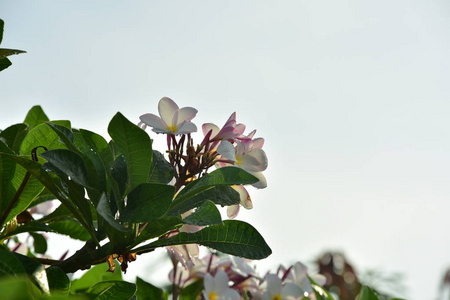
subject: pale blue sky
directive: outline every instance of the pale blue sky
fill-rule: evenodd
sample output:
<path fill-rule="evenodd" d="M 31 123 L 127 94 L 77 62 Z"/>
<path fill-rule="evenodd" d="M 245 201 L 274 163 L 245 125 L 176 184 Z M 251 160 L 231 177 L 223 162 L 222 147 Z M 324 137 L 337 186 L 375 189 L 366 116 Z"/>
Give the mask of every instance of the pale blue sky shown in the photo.
<path fill-rule="evenodd" d="M 29 53 L 11 58 L 13 66 L 0 74 L 0 101 L 5 108 L 0 110 L 0 129 L 22 120 L 31 105 L 40 104 L 52 119 L 71 119 L 74 127 L 87 128 L 106 135 L 107 123 L 118 110 L 136 123 L 140 114 L 157 111 L 157 101 L 164 96 L 170 97 L 181 106 L 193 106 L 199 110 L 195 123 L 213 122 L 221 126 L 233 111 L 237 111 L 238 119 L 266 139 L 265 149 L 269 157 L 268 189 L 251 192 L 255 209 L 240 215 L 240 219 L 247 220 L 261 232 L 273 249 L 273 255 L 261 264 L 262 268 L 273 267 L 279 262 L 308 261 L 327 249 L 343 250 L 360 271 L 372 267 L 405 273 L 409 299 L 431 299 L 436 295 L 439 280 L 450 263 L 449 211 L 450 207 L 450 122 L 449 118 L 450 74 L 450 5 L 448 1 L 305 1 L 291 1 L 0 1 L 0 17 L 5 20 L 5 32 L 2 47 L 23 49 Z"/>

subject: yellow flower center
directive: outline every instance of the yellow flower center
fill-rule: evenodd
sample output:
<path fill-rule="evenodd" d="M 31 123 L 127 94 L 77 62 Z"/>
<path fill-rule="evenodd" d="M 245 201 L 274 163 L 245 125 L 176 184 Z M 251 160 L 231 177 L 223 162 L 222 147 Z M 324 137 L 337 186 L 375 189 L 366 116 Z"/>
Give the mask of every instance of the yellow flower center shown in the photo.
<path fill-rule="evenodd" d="M 272 299 L 273 300 L 282 300 L 282 298 L 280 294 L 277 294 L 273 296 Z"/>
<path fill-rule="evenodd" d="M 177 129 L 175 125 L 172 124 L 172 125 L 167 126 L 166 130 L 167 128 L 167 130 L 173 132 L 171 133 L 176 133 Z"/>
<path fill-rule="evenodd" d="M 210 292 L 208 295 L 209 300 L 214 300 L 218 299 L 218 295 L 214 292 Z M 281 298 L 279 299 L 281 300 Z"/>

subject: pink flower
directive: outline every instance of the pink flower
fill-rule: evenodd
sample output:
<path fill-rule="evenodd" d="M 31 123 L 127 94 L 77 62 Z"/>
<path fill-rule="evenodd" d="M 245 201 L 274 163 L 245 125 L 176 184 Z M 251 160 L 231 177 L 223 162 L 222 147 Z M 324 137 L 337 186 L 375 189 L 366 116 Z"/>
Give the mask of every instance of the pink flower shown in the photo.
<path fill-rule="evenodd" d="M 149 126 L 153 128 L 152 130 L 157 133 L 176 134 L 186 134 L 197 131 L 197 126 L 190 121 L 195 117 L 197 110 L 191 107 L 184 107 L 180 109 L 176 103 L 171 99 L 167 97 L 163 97 L 159 102 L 158 107 L 160 117 L 150 113 L 140 116 L 141 123 Z"/>
<path fill-rule="evenodd" d="M 210 140 L 211 142 L 223 140 L 232 140 L 236 137 L 242 135 L 245 130 L 246 126 L 243 124 L 237 124 L 236 119 L 236 113 L 234 112 L 227 121 L 221 129 L 216 125 L 212 123 L 207 123 L 203 124 L 202 129 L 205 136 L 211 131 L 211 135 Z"/>

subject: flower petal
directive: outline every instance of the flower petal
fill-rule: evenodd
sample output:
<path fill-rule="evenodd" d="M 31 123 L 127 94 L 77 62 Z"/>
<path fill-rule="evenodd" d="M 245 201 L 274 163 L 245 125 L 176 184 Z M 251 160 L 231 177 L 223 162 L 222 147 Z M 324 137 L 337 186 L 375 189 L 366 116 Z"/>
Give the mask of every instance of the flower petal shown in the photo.
<path fill-rule="evenodd" d="M 198 131 L 197 130 L 197 128 L 195 124 L 191 122 L 182 122 L 177 128 L 177 132 L 176 130 L 175 134 L 186 134 L 190 133 Z"/>
<path fill-rule="evenodd" d="M 238 204 L 234 205 L 231 205 L 227 207 L 227 214 L 228 218 L 233 219 L 238 215 L 240 209 L 240 205 Z"/>
<path fill-rule="evenodd" d="M 171 123 L 174 115 L 179 109 L 178 105 L 171 99 L 167 97 L 163 97 L 159 102 L 158 106 L 158 110 L 161 117 L 164 122 L 168 125 L 172 125 Z"/>
<path fill-rule="evenodd" d="M 266 188 L 267 186 L 267 181 L 264 175 L 260 172 L 250 172 L 251 174 L 259 179 L 259 181 L 251 185 L 254 187 L 260 189 Z"/>
<path fill-rule="evenodd" d="M 268 160 L 266 155 L 264 151 L 261 149 L 254 149 L 252 150 L 241 157 L 239 166 L 244 169 L 251 172 L 259 172 L 263 171 L 267 168 L 268 164 Z"/>
<path fill-rule="evenodd" d="M 204 136 L 206 136 L 208 132 L 212 130 L 212 133 L 210 139 L 211 139 L 219 133 L 220 129 L 218 126 L 212 123 L 206 123 L 202 125 L 202 129 Z"/>
<path fill-rule="evenodd" d="M 215 289 L 216 291 L 219 295 L 225 292 L 229 287 L 228 282 L 229 280 L 227 274 L 222 270 L 218 270 L 214 278 L 215 284 Z"/>
<path fill-rule="evenodd" d="M 166 129 L 166 125 L 163 120 L 159 117 L 153 114 L 149 113 L 145 114 L 140 116 L 140 120 L 145 124 L 153 128 L 154 129 L 165 131 Z"/>
<path fill-rule="evenodd" d="M 176 124 L 183 123 L 181 122 L 187 121 L 191 121 L 196 115 L 198 111 L 194 108 L 190 107 L 184 107 L 180 109 L 178 113 L 178 119 Z"/>
<path fill-rule="evenodd" d="M 217 151 L 219 154 L 227 159 L 234 161 L 236 161 L 235 150 L 234 146 L 229 142 L 227 141 L 221 141 L 217 149 Z"/>

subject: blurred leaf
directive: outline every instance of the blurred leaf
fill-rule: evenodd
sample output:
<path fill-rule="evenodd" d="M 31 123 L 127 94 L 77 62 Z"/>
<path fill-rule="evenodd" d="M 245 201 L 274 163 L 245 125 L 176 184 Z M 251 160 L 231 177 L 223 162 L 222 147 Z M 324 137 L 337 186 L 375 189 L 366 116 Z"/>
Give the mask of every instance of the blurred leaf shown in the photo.
<path fill-rule="evenodd" d="M 23 123 L 28 124 L 30 130 L 39 125 L 46 122 L 47 121 L 49 121 L 49 119 L 40 106 L 37 105 L 32 107 L 27 114 Z"/>
<path fill-rule="evenodd" d="M 173 178 L 174 176 L 174 170 L 170 164 L 164 157 L 162 153 L 156 150 L 153 150 L 153 163 L 150 172 L 149 181 L 151 182 L 165 184 L 169 183 Z"/>
<path fill-rule="evenodd" d="M 147 133 L 124 117 L 121 113 L 117 113 L 110 122 L 108 128 L 108 132 L 119 150 L 124 157 L 127 165 L 129 190 L 132 190 L 142 183 L 147 183 L 149 178 L 150 170 L 152 163 L 153 152 L 150 138 Z"/>
<path fill-rule="evenodd" d="M 178 197 L 172 204 L 167 214 L 171 216 L 179 215 L 201 205 L 206 201 L 211 201 L 222 206 L 226 206 L 238 204 L 240 203 L 240 198 L 239 193 L 229 186 L 225 185 L 219 185 L 203 191 L 190 197 L 186 197 L 181 201 L 178 200 Z"/>
<path fill-rule="evenodd" d="M 41 294 L 34 285 L 30 282 L 28 278 L 20 276 L 21 277 L 6 277 L 0 279 L 0 283 L 1 299 L 4 300 L 24 300 L 37 299 L 35 298 Z"/>
<path fill-rule="evenodd" d="M 272 252 L 261 235 L 254 227 L 247 223 L 235 220 L 225 220 L 222 225 L 212 225 L 194 233 L 190 233 L 182 232 L 172 237 L 165 239 L 161 239 L 133 250 L 137 252 L 144 250 L 150 250 L 160 247 L 187 244 L 200 244 L 220 251 L 229 254 L 250 259 L 260 259 L 268 257 Z"/>
<path fill-rule="evenodd" d="M 136 293 L 137 299 L 142 300 L 162 300 L 164 299 L 163 294 L 163 290 L 145 281 L 138 277 L 136 277 L 136 285 L 137 289 Z"/>
<path fill-rule="evenodd" d="M 199 294 L 203 291 L 204 287 L 204 283 L 201 279 L 195 281 L 191 284 L 183 288 L 180 293 L 179 298 L 181 300 L 194 300 L 198 299 Z"/>
<path fill-rule="evenodd" d="M 94 300 L 106 299 L 111 300 L 126 300 L 132 298 L 136 291 L 136 285 L 125 281 L 106 281 L 97 283 L 92 286 L 84 293 L 89 299 Z"/>
<path fill-rule="evenodd" d="M 378 296 L 375 294 L 373 290 L 366 286 L 363 286 L 361 289 L 360 295 L 358 296 L 357 300 L 379 300 Z"/>
<path fill-rule="evenodd" d="M 120 220 L 134 223 L 151 221 L 160 218 L 166 211 L 171 203 L 175 193 L 175 187 L 167 185 L 150 183 L 143 183 L 138 186 L 127 195 L 127 206 L 123 208 L 120 216 Z"/>
<path fill-rule="evenodd" d="M 1 44 L 3 37 L 4 26 L 4 22 L 1 18 L 0 21 L 0 44 Z"/>
<path fill-rule="evenodd" d="M 104 281 L 109 281 L 113 280 L 122 281 L 122 274 L 120 270 L 120 266 L 116 260 L 115 262 L 115 273 L 107 272 L 109 268 L 108 263 L 104 263 L 94 266 L 84 274 L 78 279 L 72 281 L 70 289 L 71 293 L 76 293 L 77 291 L 81 292 L 87 289 L 91 286 L 99 282 Z"/>
<path fill-rule="evenodd" d="M 18 154 L 20 149 L 20 146 L 23 140 L 27 134 L 29 130 L 28 126 L 26 124 L 20 123 L 21 124 L 16 124 L 9 127 L 0 132 L 0 140 L 4 142 L 12 151 Z"/>
<path fill-rule="evenodd" d="M 30 234 L 33 238 L 33 244 L 35 253 L 44 254 L 46 253 L 47 249 L 47 242 L 44 236 L 41 234 L 33 232 L 30 232 Z"/>
<path fill-rule="evenodd" d="M 65 272 L 60 269 L 61 268 L 54 266 L 52 266 L 46 269 L 46 270 L 50 291 L 52 295 L 63 295 L 67 296 L 69 294 L 70 286 L 70 281 L 68 277 Z"/>
<path fill-rule="evenodd" d="M 213 225 L 218 224 L 222 224 L 221 214 L 220 213 L 216 206 L 213 202 L 208 200 L 198 207 L 196 211 L 184 218 L 183 221 L 186 224 L 201 226 Z"/>

